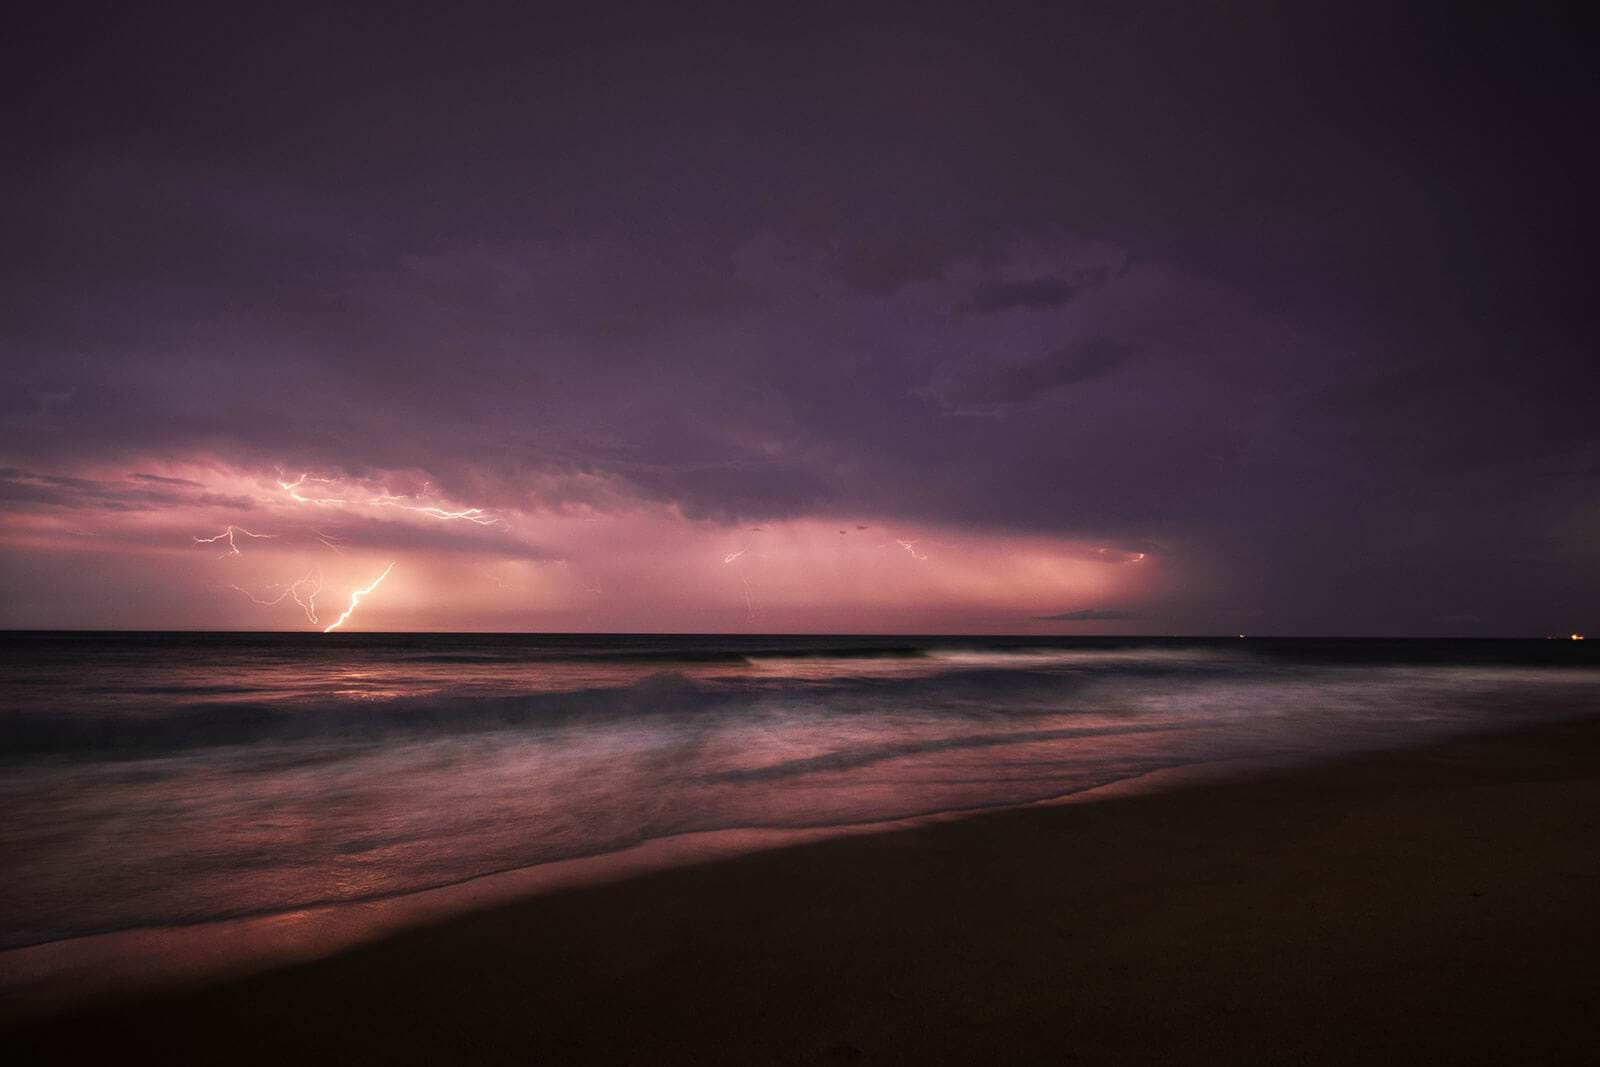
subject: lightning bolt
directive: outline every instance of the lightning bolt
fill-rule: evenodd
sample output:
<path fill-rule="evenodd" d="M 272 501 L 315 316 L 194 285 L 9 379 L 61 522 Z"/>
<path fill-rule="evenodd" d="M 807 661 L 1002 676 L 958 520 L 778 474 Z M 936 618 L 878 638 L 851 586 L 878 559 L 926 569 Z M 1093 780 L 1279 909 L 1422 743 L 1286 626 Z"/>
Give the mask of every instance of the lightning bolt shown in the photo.
<path fill-rule="evenodd" d="M 230 524 L 221 534 L 209 538 L 193 537 L 195 544 L 211 544 L 226 541 L 228 549 L 224 556 L 237 556 L 243 555 L 235 541 L 235 534 L 240 533 L 254 539 L 269 539 L 279 536 L 272 534 L 258 534 Z"/>
<path fill-rule="evenodd" d="M 748 616 L 752 621 L 756 617 L 750 584 L 742 566 L 739 572 Z M 750 549 L 743 548 L 737 551 L 724 555 L 723 564 L 728 565 L 733 563 L 745 555 Z"/>
<path fill-rule="evenodd" d="M 345 543 L 343 539 L 314 527 L 303 527 L 311 534 L 316 541 L 333 551 L 341 553 Z"/>
<path fill-rule="evenodd" d="M 316 597 L 322 590 L 322 579 L 319 572 L 316 577 L 316 587 L 311 589 L 303 601 L 298 590 L 301 584 L 310 584 L 306 579 L 291 586 L 290 591 L 292 597 L 305 613 L 309 623 L 315 626 L 318 622 L 315 601 Z"/>
<path fill-rule="evenodd" d="M 896 539 L 894 543 L 908 552 L 914 560 L 925 561 L 930 558 L 924 553 L 919 553 L 916 548 L 918 544 L 922 543 L 921 539 L 917 540 L 910 540 Z"/>
<path fill-rule="evenodd" d="M 385 493 L 368 501 L 373 506 L 387 506 L 420 513 L 444 520 L 464 520 L 479 525 L 496 525 L 500 520 L 480 508 L 470 508 L 457 511 L 451 511 L 433 506 L 408 505 L 398 502 L 404 498 Z"/>
<path fill-rule="evenodd" d="M 392 561 L 380 575 L 364 588 L 352 591 L 349 605 L 339 617 L 331 624 L 324 628 L 323 632 L 328 633 L 341 627 L 354 611 L 364 597 L 372 593 L 384 580 L 396 564 Z"/>
<path fill-rule="evenodd" d="M 244 595 L 253 602 L 265 606 L 275 606 L 287 598 L 292 598 L 305 614 L 309 622 L 314 625 L 318 623 L 315 600 L 322 588 L 323 582 L 319 572 L 305 577 L 287 586 L 272 585 L 266 588 L 280 588 L 284 591 L 271 600 L 261 598 L 244 588 L 234 584 L 230 587 Z M 314 581 L 315 585 L 302 595 L 302 587 L 310 586 Z"/>
<path fill-rule="evenodd" d="M 280 487 L 296 502 L 321 505 L 350 503 L 343 498 L 309 498 L 300 494 L 299 488 L 309 480 L 326 484 L 332 484 L 329 479 L 311 478 L 306 473 L 302 473 L 294 482 L 279 482 Z"/>
<path fill-rule="evenodd" d="M 332 485 L 337 484 L 331 479 L 313 477 L 303 472 L 295 481 L 278 480 L 278 485 L 295 502 L 304 504 L 327 505 L 363 504 L 374 507 L 392 507 L 415 512 L 443 520 L 461 520 L 484 526 L 498 524 L 501 520 L 483 509 L 475 507 L 455 510 L 430 505 L 408 504 L 403 502 L 409 498 L 385 492 L 356 499 L 337 497 L 308 497 L 300 491 L 308 482 Z"/>

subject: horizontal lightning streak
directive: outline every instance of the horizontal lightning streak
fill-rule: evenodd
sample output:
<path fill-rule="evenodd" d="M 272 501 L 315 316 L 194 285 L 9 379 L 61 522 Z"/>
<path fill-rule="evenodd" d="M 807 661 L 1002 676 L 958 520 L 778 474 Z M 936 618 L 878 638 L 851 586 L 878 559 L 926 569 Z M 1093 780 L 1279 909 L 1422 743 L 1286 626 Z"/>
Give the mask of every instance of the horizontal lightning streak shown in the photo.
<path fill-rule="evenodd" d="M 235 541 L 235 534 L 240 533 L 254 539 L 268 539 L 280 536 L 275 534 L 257 534 L 238 526 L 230 525 L 220 534 L 210 538 L 193 537 L 195 544 L 208 544 L 226 541 L 229 551 L 224 555 L 237 556 L 242 554 Z"/>
<path fill-rule="evenodd" d="M 315 478 L 303 473 L 293 482 L 279 480 L 278 485 L 296 503 L 318 505 L 365 505 L 375 507 L 391 507 L 414 512 L 447 521 L 465 521 L 485 526 L 498 524 L 501 520 L 483 509 L 476 507 L 453 510 L 437 506 L 404 503 L 408 498 L 386 492 L 357 499 L 344 497 L 307 497 L 299 491 L 308 482 L 316 482 L 330 485 L 335 484 L 331 479 Z"/>
<path fill-rule="evenodd" d="M 321 505 L 350 503 L 349 501 L 341 498 L 309 498 L 299 494 L 299 487 L 305 484 L 310 477 L 303 472 L 294 482 L 279 482 L 280 487 L 296 502 Z M 328 479 L 309 479 L 318 482 L 329 483 Z"/>
<path fill-rule="evenodd" d="M 409 505 L 400 502 L 401 498 L 386 493 L 367 502 L 374 506 L 387 506 L 420 513 L 444 520 L 464 520 L 479 525 L 496 525 L 500 520 L 479 508 L 469 508 L 456 511 L 452 511 L 434 506 Z"/>

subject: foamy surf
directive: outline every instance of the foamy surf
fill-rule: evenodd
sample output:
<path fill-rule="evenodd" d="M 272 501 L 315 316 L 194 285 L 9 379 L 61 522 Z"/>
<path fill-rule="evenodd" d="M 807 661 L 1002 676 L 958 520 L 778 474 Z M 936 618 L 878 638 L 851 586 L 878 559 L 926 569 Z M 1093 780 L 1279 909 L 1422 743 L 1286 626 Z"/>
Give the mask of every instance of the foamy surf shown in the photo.
<path fill-rule="evenodd" d="M 1303 760 L 1594 710 L 1599 676 L 1590 661 L 1556 643 L 1135 641 L 872 638 L 361 636 L 332 645 L 292 635 L 8 635 L 0 681 L 0 802 L 9 814 L 1 830 L 0 947 L 353 906 L 519 870 L 709 834 L 829 832 L 945 813 L 1026 804 L 1178 768 L 1236 760 Z"/>

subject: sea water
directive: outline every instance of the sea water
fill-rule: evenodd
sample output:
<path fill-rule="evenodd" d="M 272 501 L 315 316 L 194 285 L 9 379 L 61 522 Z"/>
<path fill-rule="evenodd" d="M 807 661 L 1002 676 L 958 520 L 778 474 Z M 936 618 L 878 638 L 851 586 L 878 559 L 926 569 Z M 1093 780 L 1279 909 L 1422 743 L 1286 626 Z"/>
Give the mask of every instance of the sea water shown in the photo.
<path fill-rule="evenodd" d="M 505 870 L 616 850 L 655 838 L 719 829 L 840 827 L 927 814 L 1012 805 L 1061 796 L 1169 768 L 1240 758 L 1307 760 L 1600 711 L 1600 659 L 1579 642 L 719 636 L 13 633 L 0 635 L 0 949 L 99 932 L 200 922 L 410 893 Z"/>

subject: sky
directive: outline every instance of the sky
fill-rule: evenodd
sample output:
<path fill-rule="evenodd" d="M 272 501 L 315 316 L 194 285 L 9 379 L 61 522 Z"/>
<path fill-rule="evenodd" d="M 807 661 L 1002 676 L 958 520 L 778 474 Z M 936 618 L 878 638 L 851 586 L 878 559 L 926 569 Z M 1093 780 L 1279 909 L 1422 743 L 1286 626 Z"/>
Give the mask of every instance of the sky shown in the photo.
<path fill-rule="evenodd" d="M 1047 5 L 436 6 L 275 5 L 243 17 L 215 6 L 36 7 L 5 36 L 8 161 L 0 180 L 0 627 L 325 630 L 379 630 L 1546 635 L 1600 627 L 1600 365 L 1594 346 L 1594 66 L 1575 27 L 1532 7 L 1471 17 L 1457 5 L 1056 3 Z"/>

